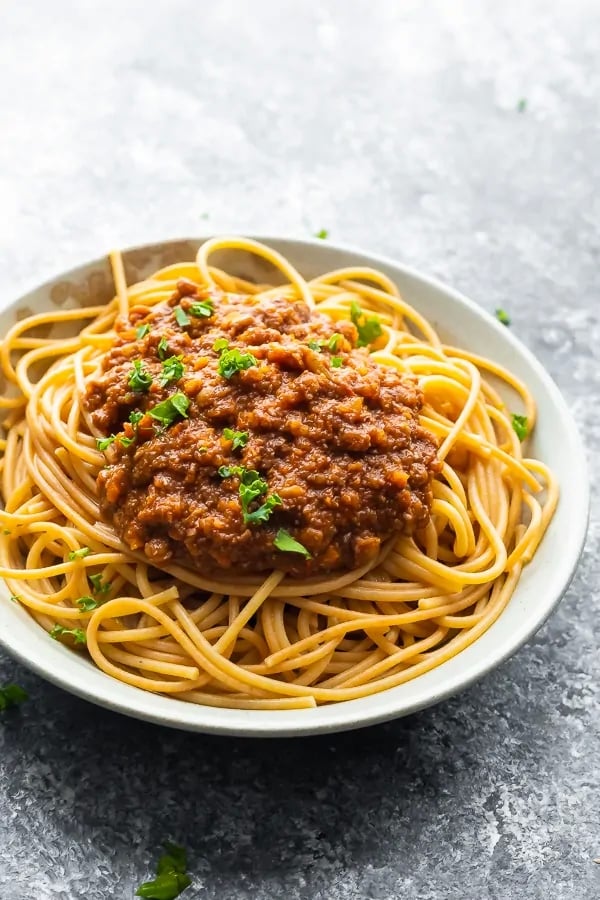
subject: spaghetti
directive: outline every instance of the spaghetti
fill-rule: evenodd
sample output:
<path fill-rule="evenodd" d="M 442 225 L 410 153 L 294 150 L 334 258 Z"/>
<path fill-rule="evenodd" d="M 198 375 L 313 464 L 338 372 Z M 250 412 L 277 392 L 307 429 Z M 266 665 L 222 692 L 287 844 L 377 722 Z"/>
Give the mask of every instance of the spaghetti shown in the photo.
<path fill-rule="evenodd" d="M 382 273 L 366 268 L 340 269 L 306 282 L 284 257 L 264 245 L 243 238 L 218 238 L 203 244 L 196 260 L 166 267 L 144 281 L 127 287 L 120 253 L 111 254 L 116 297 L 104 306 L 40 313 L 12 326 L 0 348 L 1 369 L 16 390 L 0 399 L 7 437 L 2 441 L 0 571 L 13 595 L 49 634 L 88 652 L 101 671 L 131 685 L 199 704 L 246 709 L 302 708 L 363 697 L 401 684 L 451 659 L 485 632 L 507 606 L 525 564 L 532 558 L 556 507 L 559 487 L 544 463 L 524 457 L 513 417 L 492 381 L 499 381 L 519 397 L 525 417 L 517 417 L 521 432 L 535 425 L 535 403 L 526 386 L 515 376 L 487 359 L 444 344 L 428 321 L 401 298 L 395 285 Z M 228 293 L 301 300 L 338 323 L 348 320 L 354 303 L 380 323 L 369 356 L 377 365 L 417 378 L 425 398 L 419 424 L 438 440 L 439 469 L 432 482 L 431 517 L 412 536 L 396 535 L 384 542 L 376 557 L 360 568 L 306 578 L 291 577 L 278 569 L 261 576 L 208 572 L 180 562 L 153 563 L 143 553 L 131 550 L 101 514 L 96 480 L 106 461 L 84 399 L 106 355 L 115 344 L 115 322 L 138 304 L 151 309 L 169 300 L 181 279 Z M 211 254 L 222 249 L 250 251 L 274 265 L 288 281 L 284 287 L 257 286 L 209 265 Z M 81 330 L 74 336 L 58 340 L 39 333 L 66 322 Z"/>

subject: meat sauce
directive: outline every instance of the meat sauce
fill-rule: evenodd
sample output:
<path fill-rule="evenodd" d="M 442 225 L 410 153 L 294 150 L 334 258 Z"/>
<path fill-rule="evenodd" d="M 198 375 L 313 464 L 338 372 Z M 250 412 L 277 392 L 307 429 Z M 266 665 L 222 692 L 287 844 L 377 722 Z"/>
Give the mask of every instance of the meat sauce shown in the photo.
<path fill-rule="evenodd" d="M 374 560 L 385 538 L 424 527 L 430 515 L 432 474 L 438 470 L 435 439 L 418 423 L 423 397 L 415 380 L 374 362 L 365 348 L 356 349 L 358 330 L 350 321 L 334 321 L 301 303 L 273 294 L 263 297 L 209 291 L 182 280 L 170 301 L 153 307 L 133 306 L 127 320 L 117 320 L 115 344 L 102 361 L 102 373 L 88 385 L 84 403 L 100 433 L 117 436 L 106 451 L 108 465 L 100 471 L 97 482 L 102 512 L 127 546 L 159 565 L 176 559 L 205 572 L 260 573 L 277 567 L 299 577 L 355 568 Z M 170 423 L 155 420 L 148 412 L 176 394 L 185 401 Z M 243 501 L 239 485 L 257 475 L 263 491 Z M 304 553 L 276 547 L 274 541 L 282 531 L 306 548 Z M 232 373 L 224 364 L 231 349 L 241 366 Z M 132 377 L 134 362 L 143 376 L 144 385 Z M 181 365 L 171 366 L 169 382 L 165 365 L 175 357 Z"/>

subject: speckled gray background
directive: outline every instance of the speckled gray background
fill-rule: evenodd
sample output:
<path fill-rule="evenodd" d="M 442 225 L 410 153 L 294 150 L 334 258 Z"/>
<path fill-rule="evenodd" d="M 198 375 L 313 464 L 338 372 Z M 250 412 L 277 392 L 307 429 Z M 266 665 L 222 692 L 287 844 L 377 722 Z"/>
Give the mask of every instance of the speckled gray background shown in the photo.
<path fill-rule="evenodd" d="M 0 33 L 0 302 L 12 301 L 28 284 L 111 247 L 165 236 L 227 230 L 305 234 L 327 227 L 333 237 L 389 254 L 446 279 L 488 308 L 509 308 L 516 332 L 536 352 L 560 384 L 588 440 L 593 472 L 597 472 L 600 429 L 598 274 L 600 258 L 600 6 L 596 0 L 443 2 L 253 0 L 104 1 L 4 3 Z M 32 696 L 20 712 L 0 720 L 0 900 L 128 900 L 149 871 L 163 839 L 170 836 L 188 846 L 194 883 L 184 900 L 507 900 L 511 898 L 597 900 L 600 891 L 600 810 L 599 507 L 596 493 L 584 562 L 557 615 L 514 659 L 460 697 L 408 719 L 348 736 L 268 743 L 216 739 L 171 732 L 111 715 L 45 684 L 1 654 L 0 683 L 16 679 Z"/>

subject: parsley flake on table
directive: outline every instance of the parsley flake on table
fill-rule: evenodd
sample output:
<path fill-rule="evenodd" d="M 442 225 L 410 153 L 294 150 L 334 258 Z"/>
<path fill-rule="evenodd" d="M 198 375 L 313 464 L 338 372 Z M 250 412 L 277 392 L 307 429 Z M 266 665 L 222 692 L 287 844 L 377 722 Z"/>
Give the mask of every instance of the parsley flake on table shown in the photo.
<path fill-rule="evenodd" d="M 505 310 L 501 308 L 497 308 L 495 311 L 495 316 L 498 321 L 502 324 L 508 327 L 512 323 L 509 314 Z"/>
<path fill-rule="evenodd" d="M 351 315 L 351 320 L 357 329 L 358 333 L 357 347 L 365 347 L 372 343 L 384 333 L 379 319 L 375 316 L 371 316 L 367 315 L 356 301 L 352 301 L 350 309 Z"/>
<path fill-rule="evenodd" d="M 17 706 L 21 703 L 29 699 L 29 695 L 23 688 L 16 684 L 11 683 L 4 686 L 0 687 L 0 712 Z"/>
<path fill-rule="evenodd" d="M 311 558 L 311 554 L 301 543 L 297 541 L 284 529 L 279 529 L 273 543 L 276 548 L 283 552 L 301 553 L 305 558 Z"/>
<path fill-rule="evenodd" d="M 135 895 L 148 900 L 175 900 L 185 889 L 191 885 L 191 879 L 187 873 L 187 855 L 183 848 L 168 841 L 165 845 L 165 853 L 159 858 L 156 868 L 156 877 L 151 881 L 145 882 L 138 887 Z"/>
<path fill-rule="evenodd" d="M 315 233 L 314 236 L 319 239 L 324 240 L 328 238 L 329 236 L 329 231 L 326 229 L 321 229 Z"/>

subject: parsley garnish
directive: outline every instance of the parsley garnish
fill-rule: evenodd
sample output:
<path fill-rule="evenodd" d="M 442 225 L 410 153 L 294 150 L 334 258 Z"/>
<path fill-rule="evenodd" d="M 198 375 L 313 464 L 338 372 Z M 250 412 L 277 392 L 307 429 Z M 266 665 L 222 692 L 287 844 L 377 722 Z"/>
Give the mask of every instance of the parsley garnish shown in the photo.
<path fill-rule="evenodd" d="M 90 547 L 84 546 L 75 551 L 70 551 L 68 557 L 69 561 L 73 561 L 87 557 L 91 552 Z"/>
<path fill-rule="evenodd" d="M 80 610 L 87 612 L 96 609 L 99 604 L 92 596 L 87 595 L 77 599 L 76 604 Z"/>
<path fill-rule="evenodd" d="M 173 381 L 178 381 L 183 375 L 185 369 L 181 356 L 172 356 L 164 361 L 162 364 L 162 371 L 159 377 L 159 382 L 162 387 Z"/>
<path fill-rule="evenodd" d="M 183 328 L 190 324 L 190 319 L 185 310 L 180 306 L 176 306 L 174 309 L 174 315 L 177 322 L 179 326 Z"/>
<path fill-rule="evenodd" d="M 157 352 L 159 359 L 164 360 L 168 351 L 168 343 L 167 339 L 163 336 L 160 340 L 157 346 Z"/>
<path fill-rule="evenodd" d="M 331 366 L 335 368 L 338 368 L 342 366 L 343 361 L 342 357 L 337 356 L 333 356 L 332 358 L 331 356 Z"/>
<path fill-rule="evenodd" d="M 152 375 L 145 369 L 141 360 L 135 360 L 133 363 L 133 368 L 130 374 L 128 384 L 131 389 L 138 392 L 146 392 L 152 383 Z"/>
<path fill-rule="evenodd" d="M 128 421 L 135 427 L 136 427 L 144 416 L 144 413 L 140 411 L 134 411 L 130 413 Z"/>
<path fill-rule="evenodd" d="M 320 342 L 316 340 L 312 340 L 308 342 L 308 347 L 315 352 L 316 352 L 320 353 L 322 348 L 321 346 L 321 342 Z"/>
<path fill-rule="evenodd" d="M 150 900 L 175 900 L 191 883 L 191 878 L 186 874 L 187 864 L 186 851 L 181 847 L 168 841 L 165 845 L 165 853 L 159 858 L 156 869 L 157 876 L 154 880 L 145 882 L 138 887 L 135 895 Z"/>
<path fill-rule="evenodd" d="M 8 684 L 0 688 L 0 712 L 16 706 L 30 698 L 28 694 L 21 686 L 14 684 Z"/>
<path fill-rule="evenodd" d="M 255 524 L 268 521 L 274 508 L 283 505 L 281 498 L 276 494 L 271 494 L 260 507 L 251 512 L 243 511 L 243 521 L 247 524 Z"/>
<path fill-rule="evenodd" d="M 218 371 L 222 377 L 229 379 L 236 373 L 257 365 L 257 359 L 249 352 L 242 352 L 237 348 L 229 349 L 229 342 L 223 338 L 218 338 L 213 345 L 213 349 L 220 354 L 219 356 Z"/>
<path fill-rule="evenodd" d="M 245 524 L 254 524 L 268 520 L 275 506 L 282 505 L 282 501 L 277 494 L 271 495 L 260 508 L 252 512 L 248 511 L 250 504 L 258 497 L 268 493 L 268 484 L 259 474 L 256 470 L 247 469 L 243 466 L 221 466 L 217 473 L 223 478 L 236 476 L 240 479 L 239 494 L 242 508 L 243 520 Z"/>
<path fill-rule="evenodd" d="M 167 426 L 171 424 L 180 416 L 186 418 L 188 417 L 187 411 L 190 403 L 189 398 L 182 392 L 177 392 L 166 400 L 158 404 L 147 412 L 150 416 L 160 422 L 163 426 Z"/>
<path fill-rule="evenodd" d="M 103 451 L 107 449 L 116 439 L 116 435 L 113 434 L 108 437 L 100 439 L 96 439 L 97 449 Z"/>
<path fill-rule="evenodd" d="M 525 98 L 521 98 L 518 102 L 516 108 L 519 113 L 524 113 L 527 107 L 527 101 Z"/>
<path fill-rule="evenodd" d="M 93 593 L 98 594 L 104 594 L 108 593 L 111 589 L 111 582 L 103 582 L 101 574 L 91 574 L 87 576 L 89 580 L 92 585 L 92 589 Z"/>
<path fill-rule="evenodd" d="M 501 308 L 497 308 L 495 311 L 495 316 L 498 321 L 502 324 L 506 326 L 510 326 L 511 322 L 510 316 L 508 314 L 505 310 Z"/>
<path fill-rule="evenodd" d="M 73 637 L 76 644 L 79 643 L 86 644 L 86 635 L 84 630 L 80 628 L 70 629 L 64 627 L 56 623 L 51 630 L 50 635 L 53 639 L 57 639 L 62 636 L 68 635 Z"/>
<path fill-rule="evenodd" d="M 189 313 L 195 317 L 210 317 L 214 311 L 213 301 L 209 298 L 204 300 L 195 302 L 189 307 Z"/>
<path fill-rule="evenodd" d="M 319 239 L 323 240 L 327 239 L 329 235 L 329 231 L 326 229 L 321 229 L 317 232 L 316 232 L 314 236 Z"/>
<path fill-rule="evenodd" d="M 311 554 L 301 543 L 297 541 L 284 529 L 279 529 L 273 542 L 275 547 L 283 552 L 301 553 L 305 558 L 311 558 Z"/>
<path fill-rule="evenodd" d="M 136 339 L 139 340 L 143 339 L 150 331 L 150 324 L 143 324 L 137 327 L 136 334 Z"/>
<path fill-rule="evenodd" d="M 18 595 L 11 595 L 10 598 L 11 601 L 16 603 L 20 603 L 21 601 L 21 597 Z"/>
<path fill-rule="evenodd" d="M 383 334 L 383 330 L 379 320 L 376 316 L 368 316 L 356 301 L 352 301 L 350 309 L 351 313 L 351 319 L 358 331 L 357 347 L 364 347 L 370 344 Z"/>
<path fill-rule="evenodd" d="M 232 442 L 232 450 L 245 447 L 249 438 L 249 433 L 246 431 L 236 431 L 230 428 L 224 428 L 223 435 L 225 439 Z"/>
<path fill-rule="evenodd" d="M 512 426 L 519 439 L 522 442 L 528 436 L 528 420 L 526 416 L 516 414 L 512 414 Z"/>
<path fill-rule="evenodd" d="M 334 333 L 328 340 L 312 340 L 308 342 L 308 347 L 316 352 L 321 352 L 321 350 L 325 348 L 334 353 L 338 348 L 339 343 L 342 338 L 342 335 L 338 333 Z"/>
<path fill-rule="evenodd" d="M 122 435 L 118 437 L 118 439 L 119 443 L 123 446 L 127 448 L 128 447 L 133 443 L 134 443 L 135 438 L 133 437 L 129 437 L 125 435 Z"/>

